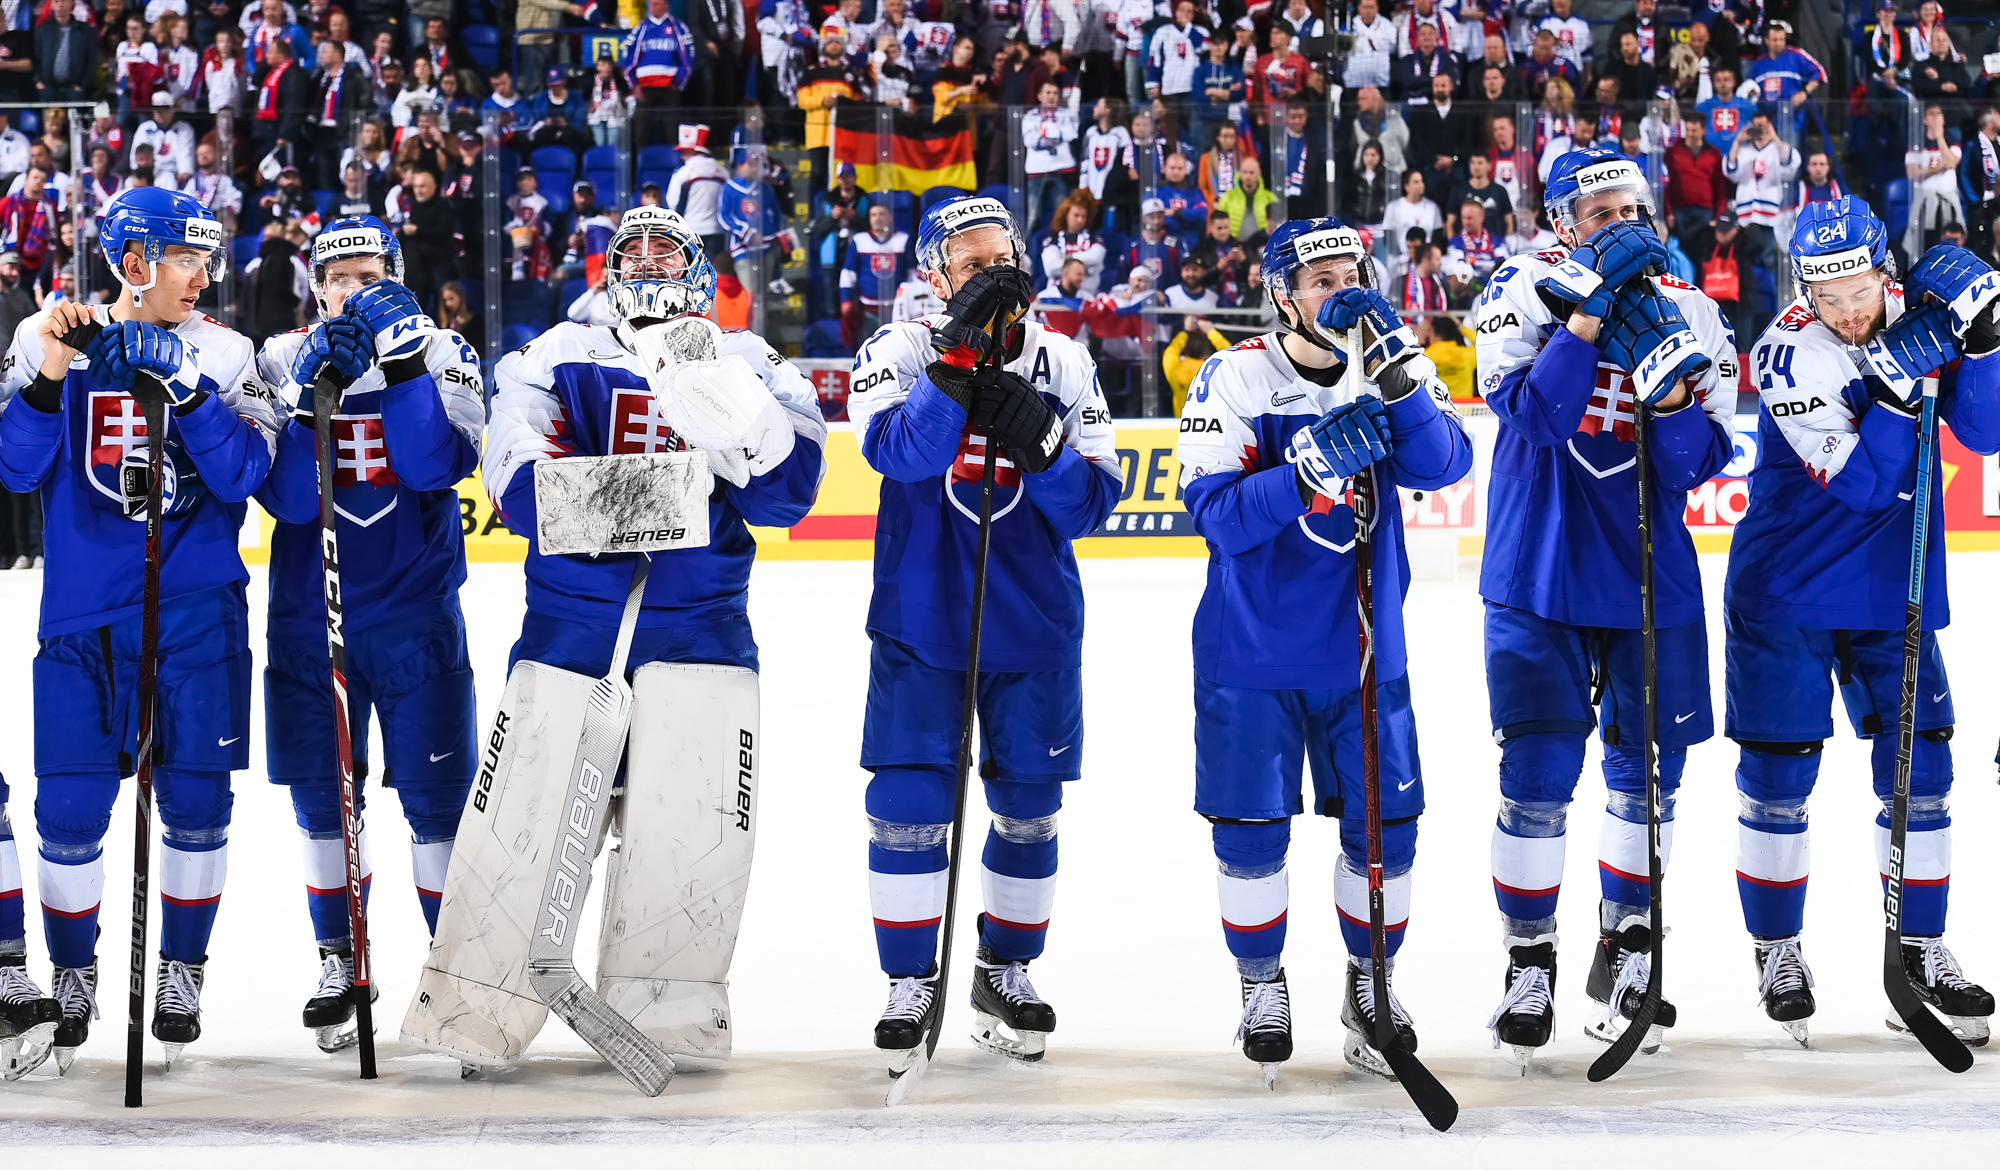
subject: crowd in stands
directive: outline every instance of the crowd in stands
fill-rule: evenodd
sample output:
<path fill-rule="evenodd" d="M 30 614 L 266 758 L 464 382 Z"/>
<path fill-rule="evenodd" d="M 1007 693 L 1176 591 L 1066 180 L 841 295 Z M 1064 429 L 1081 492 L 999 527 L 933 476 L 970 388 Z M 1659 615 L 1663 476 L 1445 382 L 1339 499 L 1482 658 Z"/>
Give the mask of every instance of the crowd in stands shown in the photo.
<path fill-rule="evenodd" d="M 1044 323 L 1089 341 L 1119 409 L 1136 411 L 1136 372 L 1147 366 L 1179 390 L 1205 353 L 1265 328 L 1259 254 L 1269 230 L 1283 219 L 1333 213 L 1369 232 L 1389 295 L 1464 377 L 1462 316 L 1507 255 L 1554 245 L 1538 193 L 1553 158 L 1577 146 L 1610 145 L 1656 176 L 1677 273 L 1725 304 L 1745 345 L 1777 306 L 1784 215 L 1803 202 L 1854 193 L 1897 207 L 1903 257 L 1948 236 L 1991 252 L 1992 197 L 2000 182 L 2000 119 L 1989 104 L 1991 27 L 1950 22 L 1934 0 L 1906 13 L 1886 3 L 1868 32 L 1865 80 L 1833 95 L 1824 66 L 1799 47 L 1778 0 L 1697 0 L 1690 11 L 1637 0 L 1607 27 L 1582 19 L 1567 0 L 870 0 L 0 0 L 0 100 L 31 106 L 0 117 L 0 310 L 73 295 L 72 259 L 84 249 L 89 297 L 106 296 L 112 278 L 94 253 L 94 213 L 122 188 L 150 183 L 190 191 L 218 212 L 237 237 L 236 323 L 257 338 L 310 320 L 305 258 L 318 225 L 344 213 L 380 214 L 404 241 L 412 289 L 484 349 L 487 281 L 548 287 L 548 318 L 608 321 L 600 258 L 619 214 L 614 186 L 687 214 L 715 258 L 727 323 L 747 324 L 751 289 L 782 310 L 797 292 L 807 357 L 850 352 L 881 322 L 935 310 L 937 301 L 914 269 L 915 216 L 940 193 L 868 190 L 837 145 L 839 109 L 870 104 L 927 127 L 964 115 L 977 180 L 964 186 L 1017 200 Z M 501 224 L 486 223 L 487 121 L 499 126 Z M 803 255 L 808 279 L 797 289 L 782 274 Z M 486 240 L 498 236 L 501 270 L 487 270 Z M 68 221 L 72 200 L 82 200 L 83 240 Z"/>

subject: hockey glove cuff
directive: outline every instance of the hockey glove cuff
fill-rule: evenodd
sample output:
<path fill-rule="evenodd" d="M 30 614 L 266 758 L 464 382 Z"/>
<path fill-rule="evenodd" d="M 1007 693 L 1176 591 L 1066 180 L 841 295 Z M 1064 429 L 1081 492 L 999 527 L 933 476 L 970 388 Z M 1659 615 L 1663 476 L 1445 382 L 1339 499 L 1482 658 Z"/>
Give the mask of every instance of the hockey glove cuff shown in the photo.
<path fill-rule="evenodd" d="M 1866 347 L 1865 354 L 1870 367 L 1881 379 L 1890 393 L 1903 402 L 1906 412 L 1913 412 L 1921 395 L 1921 379 L 1959 356 L 1949 309 L 1932 304 L 1907 312 Z"/>
<path fill-rule="evenodd" d="M 1287 454 L 1298 467 L 1302 490 L 1336 499 L 1345 489 L 1347 480 L 1366 467 L 1388 456 L 1394 452 L 1387 407 L 1379 399 L 1368 397 L 1337 407 L 1294 435 Z"/>
<path fill-rule="evenodd" d="M 977 370 L 956 365 L 941 359 L 931 362 L 926 368 L 926 374 L 935 386 L 964 410 L 970 422 L 978 397 Z"/>
<path fill-rule="evenodd" d="M 1001 369 L 981 376 L 977 402 L 972 415 L 974 425 L 984 430 L 1022 472 L 1033 474 L 1048 470 L 1057 461 L 1063 444 L 1063 421 L 1026 379 Z"/>
<path fill-rule="evenodd" d="M 1953 334 L 1970 341 L 1969 332 L 1983 317 L 1989 338 L 1993 331 L 1992 311 L 1996 301 L 2000 301 L 2000 274 L 1971 251 L 1954 245 L 1940 244 L 1929 250 L 1913 271 L 1907 284 L 1906 305 L 1918 304 L 1927 293 L 1949 307 Z"/>
<path fill-rule="evenodd" d="M 1685 380 L 1697 377 L 1711 367 L 1713 361 L 1701 350 L 1699 341 L 1674 303 L 1649 285 L 1628 290 L 1617 297 L 1613 322 L 1600 339 L 1600 347 L 1608 360 L 1631 375 L 1635 399 L 1650 406 L 1667 396 Z"/>

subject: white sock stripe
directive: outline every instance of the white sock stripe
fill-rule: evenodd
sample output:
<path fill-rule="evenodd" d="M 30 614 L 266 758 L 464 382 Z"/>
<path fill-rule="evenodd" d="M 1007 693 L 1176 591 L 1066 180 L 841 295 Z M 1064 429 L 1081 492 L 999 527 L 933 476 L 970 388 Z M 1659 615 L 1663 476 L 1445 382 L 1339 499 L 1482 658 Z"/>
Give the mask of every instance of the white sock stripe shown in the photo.
<path fill-rule="evenodd" d="M 412 870 L 414 883 L 419 889 L 430 892 L 441 893 L 448 870 L 454 842 L 449 840 L 434 842 L 412 842 Z"/>
<path fill-rule="evenodd" d="M 1603 817 L 1599 846 L 1599 861 L 1623 873 L 1644 879 L 1650 874 L 1650 867 L 1647 824 L 1626 821 L 1607 812 Z M 1662 869 L 1671 856 L 1675 822 L 1667 821 L 1662 824 Z"/>
<path fill-rule="evenodd" d="M 38 884 L 41 904 L 57 913 L 78 914 L 91 910 L 101 903 L 105 877 L 103 857 L 100 852 L 96 857 L 77 865 L 60 864 L 38 856 Z"/>
<path fill-rule="evenodd" d="M 1747 877 L 1773 883 L 1792 883 L 1808 877 L 1810 869 L 1810 832 L 1781 834 L 1767 832 L 1739 823 L 1737 868 L 1739 873 Z"/>
<path fill-rule="evenodd" d="M 925 922 L 941 918 L 945 903 L 947 879 L 944 869 L 929 873 L 909 874 L 869 873 L 871 915 L 877 922 L 886 924 Z"/>
<path fill-rule="evenodd" d="M 228 848 L 226 844 L 211 850 L 189 852 L 176 848 L 170 843 L 162 843 L 159 890 L 162 897 L 180 902 L 202 902 L 215 899 L 221 895 L 226 877 Z"/>
<path fill-rule="evenodd" d="M 1491 870 L 1494 880 L 1512 889 L 1522 891 L 1542 891 L 1559 887 L 1562 881 L 1566 847 L 1566 835 L 1547 837 L 1524 837 L 1513 835 L 1496 826 L 1492 835 L 1491 852 Z"/>
<path fill-rule="evenodd" d="M 1951 873 L 1951 829 L 1945 828 L 1923 831 L 1910 831 L 1906 834 L 1903 875 L 1905 881 L 1939 881 L 1948 879 Z M 1889 829 L 1877 824 L 1875 836 L 1879 872 L 1888 873 Z"/>
<path fill-rule="evenodd" d="M 1241 878 L 1218 872 L 1218 895 L 1222 919 L 1230 925 L 1241 928 L 1262 927 L 1287 913 L 1289 901 L 1288 869 L 1281 869 L 1275 873 L 1261 878 Z"/>
<path fill-rule="evenodd" d="M 311 889 L 330 890 L 344 889 L 346 885 L 345 843 L 343 837 L 317 838 L 302 835 L 306 885 Z M 360 852 L 364 879 L 372 874 L 368 834 L 365 826 L 360 835 Z"/>
<path fill-rule="evenodd" d="M 1048 922 L 1055 898 L 1056 876 L 1031 879 L 1005 876 L 994 872 L 982 863 L 980 872 L 985 911 L 990 916 L 1012 923 L 1030 926 Z"/>
<path fill-rule="evenodd" d="M 6 896 L 20 892 L 23 885 L 15 839 L 0 840 L 0 896 Z"/>
<path fill-rule="evenodd" d="M 1339 910 L 1352 919 L 1365 923 L 1370 921 L 1369 891 L 1366 873 L 1356 868 L 1344 856 L 1336 867 L 1335 880 L 1336 902 Z M 1412 871 L 1399 876 L 1387 878 L 1384 883 L 1384 923 L 1393 927 L 1407 921 L 1411 907 Z"/>

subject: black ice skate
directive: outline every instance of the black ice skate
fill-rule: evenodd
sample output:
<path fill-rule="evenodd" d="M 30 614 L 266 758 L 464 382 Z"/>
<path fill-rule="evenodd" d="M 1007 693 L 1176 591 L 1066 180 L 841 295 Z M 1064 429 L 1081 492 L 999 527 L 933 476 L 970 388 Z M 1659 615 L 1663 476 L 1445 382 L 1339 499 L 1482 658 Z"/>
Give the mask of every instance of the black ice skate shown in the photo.
<path fill-rule="evenodd" d="M 53 1036 L 53 1052 L 59 1074 L 66 1074 L 74 1060 L 76 1050 L 87 1040 L 90 1021 L 100 1016 L 94 993 L 98 982 L 98 962 L 94 959 L 88 968 L 54 967 L 52 974 L 52 992 L 60 1007 L 61 1020 Z"/>
<path fill-rule="evenodd" d="M 1587 980 L 1587 996 L 1604 1007 L 1603 1018 L 1586 1026 L 1586 1036 L 1606 1044 L 1614 1043 L 1632 1018 L 1639 1012 L 1650 984 L 1651 929 L 1640 915 L 1628 916 L 1616 930 L 1602 930 Z M 1674 1026 L 1678 1016 L 1673 1004 L 1661 1000 L 1653 1024 L 1638 1051 L 1651 1055 L 1661 1047 L 1664 1029 Z"/>
<path fill-rule="evenodd" d="M 1510 937 L 1504 940 L 1510 956 L 1503 982 L 1505 992 L 1488 1025 L 1493 1034 L 1495 1049 L 1506 1045 L 1524 1077 L 1535 1050 L 1551 1041 L 1554 1025 L 1553 992 L 1556 976 L 1557 937 L 1552 933 L 1529 939 Z"/>
<path fill-rule="evenodd" d="M 1349 1066 L 1393 1081 L 1398 1079 L 1375 1045 L 1376 1002 L 1373 977 L 1362 972 L 1357 960 L 1350 956 L 1346 978 L 1346 992 L 1343 1002 L 1341 1018 L 1348 1031 L 1344 1045 L 1344 1056 Z M 1417 1038 L 1410 1018 L 1396 997 L 1391 983 L 1389 993 L 1392 1024 L 1398 1042 L 1406 1052 L 1416 1053 Z M 1392 980 L 1393 966 L 1387 974 Z"/>
<path fill-rule="evenodd" d="M 165 1069 L 170 1071 L 185 1045 L 200 1037 L 200 998 L 205 969 L 205 960 L 191 964 L 161 957 L 156 974 L 155 1008 L 151 1030 L 153 1037 L 162 1043 L 165 1053 Z"/>
<path fill-rule="evenodd" d="M 0 955 L 0 1080 L 17 1080 L 41 1065 L 50 1055 L 56 1031 L 62 1019 L 61 1005 L 52 997 L 44 997 L 39 987 L 28 974 L 25 955 Z"/>
<path fill-rule="evenodd" d="M 875 1028 L 875 1045 L 889 1056 L 888 1071 L 892 1077 L 901 1077 L 918 1059 L 931 1024 L 942 1007 L 937 995 L 938 971 L 935 962 L 925 976 L 892 979 L 889 1002 Z"/>
<path fill-rule="evenodd" d="M 353 994 L 354 970 L 352 949 L 331 950 L 321 947 L 322 971 L 318 988 L 302 1010 L 302 1023 L 314 1031 L 317 1045 L 324 1053 L 335 1054 L 359 1043 L 356 1005 Z M 379 1000 L 379 987 L 370 982 L 370 1003 Z"/>
<path fill-rule="evenodd" d="M 1044 1055 L 1046 1036 L 1056 1027 L 1056 1015 L 1052 1007 L 1040 999 L 1025 973 L 1025 961 L 996 961 L 988 947 L 981 944 L 976 953 L 971 994 L 976 1023 L 971 1038 L 978 1047 L 990 1052 L 1023 1061 L 1040 1061 Z"/>
<path fill-rule="evenodd" d="M 1289 1059 L 1293 1052 L 1293 1039 L 1288 987 L 1282 968 L 1273 979 L 1266 981 L 1241 980 L 1243 1013 L 1235 1037 L 1246 1057 L 1259 1064 L 1267 1088 L 1274 1090 L 1279 1064 Z"/>
<path fill-rule="evenodd" d="M 1944 946 L 1941 936 L 1906 936 L 1902 940 L 1903 962 L 1910 982 L 1919 997 L 1947 1018 L 1953 1032 L 1969 1047 L 1985 1046 L 1990 1036 L 1990 1018 L 1995 1010 L 1995 999 L 1992 993 L 1965 978 L 1953 954 Z M 1900 1020 L 1891 1018 L 1888 1022 L 1893 1031 L 1905 1030 Z"/>
<path fill-rule="evenodd" d="M 1767 1016 L 1778 1023 L 1802 1046 L 1809 1046 L 1809 1019 L 1817 1008 L 1812 990 L 1814 979 L 1802 956 L 1800 937 L 1795 935 L 1778 939 L 1754 939 L 1754 961 L 1760 972 L 1759 997 Z"/>

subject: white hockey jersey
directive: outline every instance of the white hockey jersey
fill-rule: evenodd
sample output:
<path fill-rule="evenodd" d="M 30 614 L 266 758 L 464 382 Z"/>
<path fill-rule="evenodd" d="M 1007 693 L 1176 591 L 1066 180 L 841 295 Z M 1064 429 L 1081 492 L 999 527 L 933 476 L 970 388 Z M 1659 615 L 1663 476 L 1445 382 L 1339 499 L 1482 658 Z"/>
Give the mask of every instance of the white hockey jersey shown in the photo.
<path fill-rule="evenodd" d="M 1108 131 L 1100 130 L 1094 122 L 1084 130 L 1080 180 L 1096 198 L 1102 199 L 1105 185 L 1113 167 L 1120 165 L 1132 141 L 1129 130 L 1121 126 L 1114 126 Z"/>

